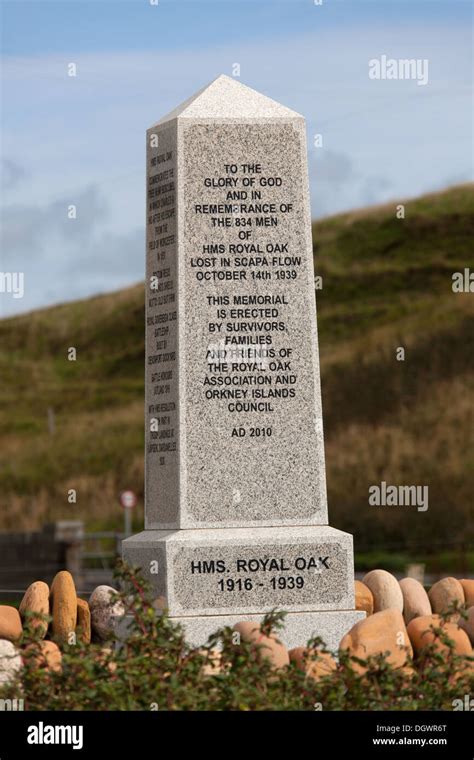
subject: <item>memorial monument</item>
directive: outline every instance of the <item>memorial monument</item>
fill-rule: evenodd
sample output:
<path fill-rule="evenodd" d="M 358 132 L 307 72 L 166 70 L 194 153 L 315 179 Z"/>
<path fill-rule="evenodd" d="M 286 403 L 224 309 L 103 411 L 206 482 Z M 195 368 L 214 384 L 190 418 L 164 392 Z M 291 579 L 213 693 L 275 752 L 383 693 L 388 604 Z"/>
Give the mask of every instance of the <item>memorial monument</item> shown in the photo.
<path fill-rule="evenodd" d="M 303 645 L 311 635 L 321 635 L 330 647 L 336 647 L 346 631 L 365 614 L 354 610 L 353 557 L 352 536 L 328 526 L 305 124 L 304 117 L 232 79 L 222 75 L 147 131 L 146 403 L 145 531 L 123 541 L 123 558 L 132 565 L 139 566 L 158 597 L 165 597 L 169 615 L 183 624 L 191 643 L 202 644 L 217 628 L 243 620 L 260 620 L 265 612 L 277 607 L 288 612 L 281 638 L 288 647 Z"/>

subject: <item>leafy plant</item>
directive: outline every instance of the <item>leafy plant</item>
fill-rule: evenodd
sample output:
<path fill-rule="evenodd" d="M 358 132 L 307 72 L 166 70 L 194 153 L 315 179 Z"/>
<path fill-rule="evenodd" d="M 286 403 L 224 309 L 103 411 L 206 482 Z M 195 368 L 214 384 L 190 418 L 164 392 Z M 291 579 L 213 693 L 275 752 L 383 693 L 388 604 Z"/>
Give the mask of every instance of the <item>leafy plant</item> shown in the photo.
<path fill-rule="evenodd" d="M 474 690 L 474 660 L 457 655 L 441 624 L 435 632 L 435 641 L 426 648 L 415 665 L 410 660 L 407 667 L 394 669 L 383 654 L 361 660 L 341 651 L 335 671 L 314 680 L 294 663 L 280 670 L 274 670 L 269 659 L 260 657 L 257 646 L 238 638 L 231 628 L 222 628 L 213 635 L 203 647 L 192 647 L 186 641 L 182 627 L 163 614 L 158 614 L 149 586 L 136 571 L 119 563 L 115 574 L 121 590 L 117 594 L 127 610 L 127 635 L 119 631 L 110 642 L 85 645 L 78 639 L 76 645 L 64 645 L 61 671 L 56 672 L 37 665 L 42 643 L 33 629 L 26 629 L 23 642 L 24 666 L 17 682 L 0 688 L 0 698 L 23 698 L 26 710 L 322 710 L 452 710 L 454 699 L 460 699 Z M 278 636 L 278 631 L 284 620 L 284 612 L 274 611 L 265 617 L 262 627 L 265 634 Z M 316 661 L 328 652 L 319 638 L 308 641 L 307 662 Z M 442 640 L 448 648 L 441 652 L 435 644 Z M 359 673 L 357 665 L 362 665 L 365 672 Z"/>

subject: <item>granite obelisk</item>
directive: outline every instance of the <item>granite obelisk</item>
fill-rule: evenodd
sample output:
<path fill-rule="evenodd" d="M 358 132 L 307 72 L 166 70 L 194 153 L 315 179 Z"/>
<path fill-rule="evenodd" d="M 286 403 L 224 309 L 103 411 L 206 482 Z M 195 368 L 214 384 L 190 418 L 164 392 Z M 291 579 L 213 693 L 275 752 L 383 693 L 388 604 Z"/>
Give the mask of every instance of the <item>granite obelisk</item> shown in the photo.
<path fill-rule="evenodd" d="M 275 607 L 289 611 L 282 639 L 290 646 L 304 644 L 311 635 L 321 635 L 331 647 L 364 614 L 354 611 L 352 536 L 328 526 L 305 127 L 304 117 L 230 78 L 222 75 L 147 131 L 146 454 L 145 531 L 122 542 L 124 560 L 142 569 L 158 596 L 165 597 L 169 614 L 184 624 L 191 642 L 201 643 L 218 627 L 245 619 L 256 620 Z"/>

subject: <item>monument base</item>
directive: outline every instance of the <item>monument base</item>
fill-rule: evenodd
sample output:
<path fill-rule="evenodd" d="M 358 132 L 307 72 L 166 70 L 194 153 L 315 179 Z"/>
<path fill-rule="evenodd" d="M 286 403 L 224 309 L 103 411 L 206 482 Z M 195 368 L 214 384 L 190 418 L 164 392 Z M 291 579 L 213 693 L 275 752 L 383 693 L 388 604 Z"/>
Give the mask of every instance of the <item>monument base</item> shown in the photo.
<path fill-rule="evenodd" d="M 287 613 L 284 622 L 284 628 L 279 631 L 277 636 L 288 649 L 306 645 L 309 639 L 319 636 L 330 650 L 337 651 L 341 640 L 353 625 L 366 617 L 366 613 L 362 611 L 350 610 L 341 611 L 299 612 Z M 201 646 L 206 643 L 208 637 L 220 628 L 227 626 L 234 626 L 237 622 L 249 621 L 258 624 L 262 621 L 264 615 L 244 614 L 240 615 L 174 618 L 171 620 L 184 626 L 187 641 L 194 646 Z"/>
<path fill-rule="evenodd" d="M 337 652 L 341 640 L 351 627 L 366 617 L 366 612 L 354 610 L 340 610 L 336 611 L 289 612 L 285 617 L 284 626 L 277 634 L 280 641 L 289 649 L 299 646 L 305 646 L 311 638 L 320 637 L 331 651 Z M 223 627 L 233 627 L 236 623 L 245 621 L 254 622 L 260 624 L 264 616 L 260 614 L 241 614 L 239 615 L 215 615 L 199 617 L 172 617 L 170 620 L 183 626 L 186 639 L 190 645 L 197 647 L 205 645 L 209 637 Z M 115 632 L 119 640 L 126 641 L 131 620 L 130 616 L 117 619 Z"/>
<path fill-rule="evenodd" d="M 275 608 L 290 612 L 343 611 L 355 608 L 352 536 L 329 526 L 293 526 L 291 527 L 239 528 L 166 531 L 146 530 L 123 541 L 122 556 L 129 565 L 140 568 L 144 578 L 149 582 L 156 598 L 162 597 L 171 618 L 215 617 L 265 613 Z"/>

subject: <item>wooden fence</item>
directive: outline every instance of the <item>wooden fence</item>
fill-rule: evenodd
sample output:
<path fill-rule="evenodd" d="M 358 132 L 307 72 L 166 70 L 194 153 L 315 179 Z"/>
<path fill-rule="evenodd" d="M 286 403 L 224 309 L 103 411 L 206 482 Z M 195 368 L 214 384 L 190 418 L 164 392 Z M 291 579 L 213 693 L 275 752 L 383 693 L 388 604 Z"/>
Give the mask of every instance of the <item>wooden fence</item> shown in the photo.
<path fill-rule="evenodd" d="M 67 569 L 73 576 L 79 593 L 88 594 L 96 586 L 102 583 L 111 584 L 113 577 L 113 567 L 116 557 L 120 555 L 121 540 L 124 534 L 111 532 L 85 533 L 83 523 L 79 521 L 61 521 L 45 525 L 41 531 L 33 532 L 0 532 L 0 602 L 20 597 L 29 584 L 40 579 L 50 584 L 57 571 Z"/>

